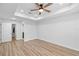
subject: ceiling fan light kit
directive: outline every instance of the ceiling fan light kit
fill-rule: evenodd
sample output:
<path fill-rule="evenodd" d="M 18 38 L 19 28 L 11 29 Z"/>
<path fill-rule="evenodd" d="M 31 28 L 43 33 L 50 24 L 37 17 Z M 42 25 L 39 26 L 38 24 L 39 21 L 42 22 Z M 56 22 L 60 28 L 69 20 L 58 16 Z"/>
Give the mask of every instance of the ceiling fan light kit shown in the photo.
<path fill-rule="evenodd" d="M 39 9 L 39 12 L 43 12 L 44 10 L 43 9 Z"/>

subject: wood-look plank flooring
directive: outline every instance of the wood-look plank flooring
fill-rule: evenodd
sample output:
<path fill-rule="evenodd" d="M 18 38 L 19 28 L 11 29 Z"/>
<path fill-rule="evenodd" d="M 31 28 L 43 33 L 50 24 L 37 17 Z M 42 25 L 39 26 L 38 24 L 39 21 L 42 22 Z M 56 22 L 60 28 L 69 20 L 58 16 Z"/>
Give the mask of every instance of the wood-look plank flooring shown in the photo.
<path fill-rule="evenodd" d="M 14 41 L 0 44 L 0 56 L 79 56 L 79 51 L 77 51 L 70 49 L 57 45 L 50 43 L 42 40 L 34 39 L 36 40 L 32 40 L 25 42 L 22 40 Z"/>

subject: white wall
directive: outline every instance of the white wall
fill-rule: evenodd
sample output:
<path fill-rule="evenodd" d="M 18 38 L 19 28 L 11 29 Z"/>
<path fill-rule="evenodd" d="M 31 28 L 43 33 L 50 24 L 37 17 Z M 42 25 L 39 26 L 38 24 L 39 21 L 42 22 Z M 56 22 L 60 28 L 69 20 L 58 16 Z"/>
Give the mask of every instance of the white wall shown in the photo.
<path fill-rule="evenodd" d="M 37 35 L 36 28 L 35 24 L 29 24 L 25 23 L 24 26 L 24 41 L 32 40 L 33 39 L 37 39 Z"/>
<path fill-rule="evenodd" d="M 38 27 L 39 25 L 38 29 L 39 28 L 38 30 L 39 34 L 39 38 L 43 40 L 45 40 L 56 44 L 60 44 L 61 45 L 72 49 L 79 50 L 79 14 L 71 14 L 73 15 L 69 15 L 56 18 L 52 18 L 52 17 L 47 19 L 43 21 L 40 21 Z"/>
<path fill-rule="evenodd" d="M 16 22 L 16 39 L 18 40 L 23 39 L 22 36 L 22 32 L 24 31 L 24 41 L 33 40 L 31 39 L 36 39 L 37 36 L 35 23 L 31 24 L 30 25 L 31 21 L 29 24 L 27 22 L 23 23 L 20 23 Z M 24 28 L 23 26 L 24 23 Z"/>

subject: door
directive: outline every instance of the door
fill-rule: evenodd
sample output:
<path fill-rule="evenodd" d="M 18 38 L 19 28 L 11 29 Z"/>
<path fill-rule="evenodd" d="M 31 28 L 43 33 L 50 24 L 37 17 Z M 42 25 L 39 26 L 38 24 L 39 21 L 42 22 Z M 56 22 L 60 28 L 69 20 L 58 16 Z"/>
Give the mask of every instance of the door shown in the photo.
<path fill-rule="evenodd" d="M 7 42 L 12 40 L 12 27 L 11 29 L 12 25 L 11 23 L 2 23 L 2 42 Z"/>
<path fill-rule="evenodd" d="M 15 28 L 16 24 L 12 24 L 12 41 L 16 40 L 16 28 L 15 30 L 16 26 Z"/>
<path fill-rule="evenodd" d="M 2 41 L 2 24 L 0 24 L 0 44 Z"/>

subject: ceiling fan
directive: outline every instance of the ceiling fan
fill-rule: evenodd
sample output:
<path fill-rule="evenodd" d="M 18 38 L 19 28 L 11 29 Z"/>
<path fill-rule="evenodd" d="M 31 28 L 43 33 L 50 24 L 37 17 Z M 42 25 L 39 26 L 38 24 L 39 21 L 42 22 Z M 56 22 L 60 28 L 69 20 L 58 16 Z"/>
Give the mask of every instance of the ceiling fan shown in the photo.
<path fill-rule="evenodd" d="M 45 5 L 42 3 L 35 3 L 35 5 L 39 8 L 37 9 L 33 9 L 30 11 L 39 11 L 39 14 L 40 16 L 43 11 L 50 12 L 50 10 L 46 9 L 48 6 L 52 5 L 52 3 L 49 3 Z"/>

